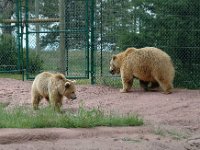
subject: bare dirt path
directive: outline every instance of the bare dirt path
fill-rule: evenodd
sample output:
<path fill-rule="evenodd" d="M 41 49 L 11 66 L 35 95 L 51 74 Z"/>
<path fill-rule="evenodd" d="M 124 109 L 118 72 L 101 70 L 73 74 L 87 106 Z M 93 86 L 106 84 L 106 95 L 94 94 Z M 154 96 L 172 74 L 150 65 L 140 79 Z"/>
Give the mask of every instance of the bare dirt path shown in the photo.
<path fill-rule="evenodd" d="M 123 114 L 136 113 L 143 118 L 145 122 L 144 126 L 138 127 L 117 127 L 113 128 L 109 127 L 100 127 L 89 129 L 65 129 L 61 128 L 41 129 L 0 129 L 0 150 L 23 150 L 27 149 L 36 150 L 100 150 L 200 150 L 200 90 L 175 89 L 173 93 L 168 95 L 165 95 L 159 92 L 145 92 L 141 89 L 134 89 L 133 92 L 127 93 L 120 93 L 118 89 L 103 86 L 81 85 L 77 85 L 77 94 L 78 98 L 76 101 L 68 102 L 64 101 L 63 109 L 78 109 L 79 105 L 82 104 L 88 108 L 99 107 L 110 113 L 116 113 Z M 30 107 L 30 99 L 31 81 L 22 81 L 11 79 L 0 79 L 0 102 L 6 104 L 8 109 L 18 105 L 25 105 Z M 42 105 L 46 105 L 45 101 Z"/>

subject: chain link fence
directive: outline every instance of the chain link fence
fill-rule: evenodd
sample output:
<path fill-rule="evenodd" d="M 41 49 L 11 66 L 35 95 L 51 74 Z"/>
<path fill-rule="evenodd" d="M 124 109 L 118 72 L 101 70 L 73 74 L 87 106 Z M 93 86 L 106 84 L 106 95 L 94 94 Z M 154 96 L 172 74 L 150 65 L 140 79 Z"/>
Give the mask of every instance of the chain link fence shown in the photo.
<path fill-rule="evenodd" d="M 1 20 L 0 27 L 0 72 L 19 72 L 20 70 L 20 57 L 19 42 L 17 37 L 19 30 L 17 24 L 13 23 L 12 24 L 11 18 L 17 20 L 17 14 L 13 14 L 11 13 L 17 9 L 16 3 L 14 3 L 11 1 L 6 2 L 4 1 L 0 1 L 0 22 Z"/>
<path fill-rule="evenodd" d="M 128 47 L 134 47 L 138 48 L 145 47 L 157 47 L 168 53 L 172 59 L 176 70 L 176 74 L 174 82 L 175 87 L 198 88 L 200 87 L 200 30 L 200 10 L 199 12 L 200 5 L 197 0 L 160 1 L 154 0 L 97 0 L 96 3 L 96 44 L 97 53 L 96 57 L 97 65 L 97 71 L 96 75 L 100 77 L 96 79 L 101 83 L 119 86 L 120 78 L 118 77 L 112 77 L 108 72 L 109 62 L 112 55 L 124 50 Z"/>
<path fill-rule="evenodd" d="M 89 10 L 88 1 L 78 0 L 65 0 L 53 1 L 45 0 L 41 1 L 37 0 L 38 1 L 34 1 L 34 5 L 27 10 L 28 15 L 26 18 L 28 23 L 26 27 L 27 45 L 26 50 L 28 50 L 27 61 L 29 67 L 27 71 L 27 78 L 34 78 L 36 74 L 40 72 L 45 70 L 57 72 L 61 72 L 70 78 L 88 78 L 88 74 L 89 64 L 88 59 L 89 51 L 89 47 L 88 43 L 89 39 L 88 28 L 88 14 Z"/>
<path fill-rule="evenodd" d="M 134 47 L 139 48 L 149 46 L 157 47 L 164 50 L 171 56 L 176 70 L 176 74 L 174 82 L 175 87 L 188 88 L 200 88 L 200 73 L 199 69 L 200 65 L 200 11 L 199 13 L 200 3 L 196 0 L 159 1 L 155 0 L 61 0 L 4 0 L 0 0 L 0 10 L 1 14 L 0 18 L 0 72 L 14 72 L 23 73 L 23 69 L 25 70 L 27 79 L 33 79 L 38 72 L 49 71 L 61 72 L 70 78 L 83 79 L 91 79 L 98 84 L 105 84 L 113 86 L 121 86 L 121 80 L 119 76 L 113 76 L 109 74 L 109 62 L 112 55 L 124 50 L 128 47 Z M 139 83 L 136 80 L 135 85 Z"/>

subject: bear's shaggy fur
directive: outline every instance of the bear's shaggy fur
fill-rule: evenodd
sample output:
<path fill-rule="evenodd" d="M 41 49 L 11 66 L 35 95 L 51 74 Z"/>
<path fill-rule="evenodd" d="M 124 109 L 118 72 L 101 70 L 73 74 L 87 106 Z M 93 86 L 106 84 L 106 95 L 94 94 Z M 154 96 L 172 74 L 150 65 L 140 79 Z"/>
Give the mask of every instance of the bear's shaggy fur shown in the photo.
<path fill-rule="evenodd" d="M 133 48 L 127 48 L 125 51 L 113 56 L 110 62 L 110 72 L 113 74 L 118 73 L 116 74 L 121 74 L 122 84 L 123 84 L 123 88 L 120 92 L 127 92 L 131 89 L 134 77 L 135 78 L 137 78 L 144 83 L 144 86 L 150 82 L 154 84 L 158 83 L 165 93 L 167 94 L 172 92 L 174 76 L 175 76 L 175 70 L 172 62 L 170 56 L 163 51 L 157 48 L 153 47 L 146 47 L 144 48 L 139 49 Z"/>
<path fill-rule="evenodd" d="M 33 82 L 31 92 L 32 100 L 32 104 L 34 109 L 38 109 L 38 106 L 42 98 L 44 98 L 53 106 L 56 111 L 60 111 L 60 107 L 62 106 L 62 100 L 65 95 L 68 99 L 76 99 L 76 95 L 75 93 L 76 89 L 73 81 L 66 79 L 64 75 L 59 73 L 53 74 L 54 73 L 44 72 L 40 74 L 39 74 L 36 76 L 34 81 Z"/>
<path fill-rule="evenodd" d="M 152 90 L 159 87 L 159 84 L 157 82 L 153 82 L 138 80 L 141 82 L 139 82 L 141 87 L 145 90 L 143 91 L 147 91 Z M 149 85 L 150 85 L 150 86 L 149 87 Z"/>

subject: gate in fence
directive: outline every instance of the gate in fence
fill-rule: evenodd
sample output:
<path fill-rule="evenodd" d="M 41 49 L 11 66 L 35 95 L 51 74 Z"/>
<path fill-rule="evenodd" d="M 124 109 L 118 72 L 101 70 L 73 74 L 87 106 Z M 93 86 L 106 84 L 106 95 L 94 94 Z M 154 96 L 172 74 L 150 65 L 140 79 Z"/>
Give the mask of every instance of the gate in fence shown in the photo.
<path fill-rule="evenodd" d="M 175 3 L 171 3 L 167 1 L 143 0 L 56 0 L 17 0 L 13 1 L 7 0 L 2 0 L 0 4 L 0 72 L 25 73 L 26 79 L 33 79 L 39 72 L 46 71 L 61 72 L 69 78 L 80 79 L 90 79 L 92 83 L 104 83 L 109 84 L 121 80 L 117 77 L 111 77 L 108 72 L 109 68 L 109 61 L 112 55 L 121 51 L 129 47 L 139 47 L 152 46 L 160 48 L 167 52 L 172 58 L 176 70 L 175 87 L 200 88 L 200 73 L 199 69 L 200 65 L 200 25 L 199 21 L 200 15 L 199 10 L 200 4 L 198 1 L 184 0 L 180 0 Z"/>

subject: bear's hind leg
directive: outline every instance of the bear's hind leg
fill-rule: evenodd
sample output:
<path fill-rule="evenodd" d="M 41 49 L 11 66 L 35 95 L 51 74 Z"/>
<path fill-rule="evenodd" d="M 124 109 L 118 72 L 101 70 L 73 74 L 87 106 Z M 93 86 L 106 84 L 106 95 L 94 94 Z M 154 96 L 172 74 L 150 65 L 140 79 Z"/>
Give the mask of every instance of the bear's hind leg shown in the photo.
<path fill-rule="evenodd" d="M 159 86 L 160 85 L 156 82 L 151 82 L 151 84 L 149 88 L 152 89 L 158 88 Z"/>
<path fill-rule="evenodd" d="M 168 94 L 172 93 L 173 85 L 169 83 L 165 85 L 163 89 L 165 94 Z"/>
<path fill-rule="evenodd" d="M 148 91 L 148 87 L 149 81 L 138 80 L 140 81 L 140 86 L 145 90 L 143 91 Z"/>
<path fill-rule="evenodd" d="M 164 79 L 160 80 L 157 80 L 164 93 L 164 94 L 168 94 L 172 93 L 173 85 L 168 81 Z"/>
<path fill-rule="evenodd" d="M 128 81 L 128 84 L 127 91 L 130 91 L 132 87 L 133 83 L 133 77 L 132 79 Z"/>

